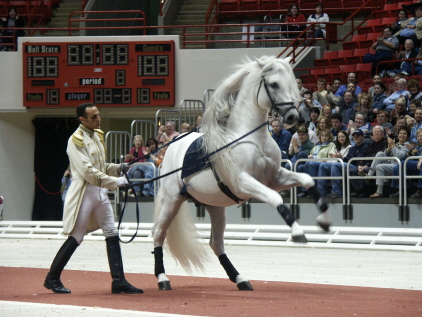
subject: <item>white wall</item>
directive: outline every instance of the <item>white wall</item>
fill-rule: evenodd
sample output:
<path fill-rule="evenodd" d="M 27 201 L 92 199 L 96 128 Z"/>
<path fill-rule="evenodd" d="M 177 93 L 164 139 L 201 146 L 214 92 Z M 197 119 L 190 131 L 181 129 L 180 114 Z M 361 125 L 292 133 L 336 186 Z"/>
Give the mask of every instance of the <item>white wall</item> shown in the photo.
<path fill-rule="evenodd" d="M 74 109 L 27 109 L 23 107 L 22 68 L 22 52 L 0 52 L 0 59 L 0 173 L 0 195 L 5 197 L 4 214 L 4 220 L 30 220 L 31 218 L 34 195 L 34 181 L 33 166 L 35 135 L 35 130 L 31 121 L 37 116 L 74 116 Z M 21 48 L 22 41 L 33 42 L 66 42 L 71 40 L 75 42 L 82 41 L 96 42 L 101 41 L 153 41 L 174 40 L 176 45 L 176 108 L 183 99 L 203 99 L 203 91 L 209 88 L 215 88 L 220 81 L 226 77 L 233 65 L 243 61 L 248 57 L 267 55 L 279 55 L 281 48 L 273 48 L 201 50 L 179 50 L 179 41 L 177 36 L 140 36 L 138 37 L 63 37 L 57 38 L 47 37 L 19 38 Z M 103 119 L 103 128 L 107 133 L 107 127 L 113 119 L 123 118 L 128 119 L 153 119 L 158 108 L 149 107 L 140 109 L 108 108 L 100 108 Z"/>

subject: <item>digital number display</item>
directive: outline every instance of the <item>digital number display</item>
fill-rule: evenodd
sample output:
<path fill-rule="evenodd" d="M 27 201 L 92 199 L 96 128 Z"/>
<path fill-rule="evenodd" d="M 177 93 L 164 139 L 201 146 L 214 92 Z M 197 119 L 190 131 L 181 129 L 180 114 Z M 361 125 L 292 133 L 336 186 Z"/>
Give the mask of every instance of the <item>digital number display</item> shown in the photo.
<path fill-rule="evenodd" d="M 175 51 L 174 41 L 122 42 L 112 42 L 88 43 L 84 42 L 60 43 L 23 43 L 24 106 L 29 107 L 74 107 L 83 102 L 92 102 L 99 105 L 108 106 L 174 106 L 175 100 Z"/>

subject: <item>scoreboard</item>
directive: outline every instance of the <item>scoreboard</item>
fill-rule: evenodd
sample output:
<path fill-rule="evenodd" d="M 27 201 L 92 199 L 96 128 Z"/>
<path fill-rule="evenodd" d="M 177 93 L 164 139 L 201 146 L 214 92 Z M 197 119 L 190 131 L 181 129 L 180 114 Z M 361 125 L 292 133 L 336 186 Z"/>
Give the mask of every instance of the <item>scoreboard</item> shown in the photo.
<path fill-rule="evenodd" d="M 175 48 L 174 41 L 145 41 L 143 42 L 95 42 L 23 43 L 23 99 L 25 107 L 75 107 L 84 102 L 92 102 L 100 106 L 136 107 L 143 106 L 174 106 L 175 100 Z"/>

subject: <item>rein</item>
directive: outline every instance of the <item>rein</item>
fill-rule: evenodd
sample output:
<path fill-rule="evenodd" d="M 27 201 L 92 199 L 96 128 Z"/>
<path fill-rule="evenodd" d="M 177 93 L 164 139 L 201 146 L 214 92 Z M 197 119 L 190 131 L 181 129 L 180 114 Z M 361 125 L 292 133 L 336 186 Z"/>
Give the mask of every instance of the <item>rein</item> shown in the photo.
<path fill-rule="evenodd" d="M 149 180 L 134 184 L 130 181 L 128 176 L 126 172 L 123 172 L 129 183 L 125 187 L 125 199 L 124 206 L 122 210 L 119 218 L 118 231 L 120 231 L 121 224 L 123 219 L 124 212 L 127 205 L 128 189 L 137 186 L 139 186 L 150 183 L 178 172 L 182 170 L 183 166 L 172 171 L 162 175 L 156 177 Z M 269 123 L 264 121 L 264 123 L 238 138 L 218 149 L 204 156 L 202 159 L 207 159 L 213 155 L 229 147 L 239 141 L 255 132 L 263 127 Z M 129 243 L 133 241 L 137 234 L 139 227 L 139 204 L 137 196 L 135 190 L 134 192 L 136 203 L 136 209 L 137 227 L 136 231 L 129 241 L 124 241 L 119 238 L 122 243 Z M 179 138 L 173 140 L 167 144 L 154 151 L 154 152 L 175 142 L 176 142 L 189 134 L 196 131 L 195 129 Z M 141 159 L 150 155 L 150 153 L 127 164 L 129 165 L 133 164 Z M 195 161 L 196 163 L 199 159 Z"/>
<path fill-rule="evenodd" d="M 128 203 L 128 192 L 129 188 L 132 188 L 136 186 L 140 186 L 147 183 L 150 183 L 150 181 L 142 182 L 137 184 L 133 184 L 128 176 L 126 171 L 123 167 L 123 155 L 121 158 L 122 161 L 120 170 L 123 171 L 123 175 L 127 178 L 128 184 L 124 188 L 124 200 L 123 207 L 120 213 L 118 225 L 117 229 L 119 233 L 124 214 L 126 208 Z M 180 137 L 174 139 L 170 142 L 139 158 L 138 158 L 127 164 L 129 166 L 145 158 L 148 158 L 152 154 L 156 153 L 163 148 L 169 146 L 169 145 L 182 139 L 191 133 L 196 132 L 198 128 L 195 128 Z M 136 205 L 136 214 L 137 226 L 136 230 L 134 234 L 129 241 L 123 241 L 119 235 L 119 240 L 123 243 L 129 243 L 133 241 L 137 234 L 139 229 L 140 220 L 139 211 L 139 203 L 136 191 L 133 191 L 135 197 Z M 154 181 L 160 178 L 155 178 L 151 180 Z"/>

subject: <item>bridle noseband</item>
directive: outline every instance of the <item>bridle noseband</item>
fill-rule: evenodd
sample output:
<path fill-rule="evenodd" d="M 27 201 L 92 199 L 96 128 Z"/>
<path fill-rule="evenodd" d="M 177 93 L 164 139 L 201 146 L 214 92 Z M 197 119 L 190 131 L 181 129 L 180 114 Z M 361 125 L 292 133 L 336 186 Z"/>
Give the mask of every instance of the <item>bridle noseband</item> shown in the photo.
<path fill-rule="evenodd" d="M 258 103 L 258 97 L 262 84 L 263 84 L 268 97 L 272 105 L 272 107 L 270 111 L 273 116 L 275 117 L 280 116 L 284 120 L 283 115 L 292 109 L 296 109 L 293 101 L 287 102 L 285 102 L 275 103 L 269 91 L 267 82 L 266 81 L 264 77 L 262 77 L 260 83 L 257 93 L 256 99 Z M 280 108 L 285 106 L 289 106 L 282 115 L 281 110 Z"/>

